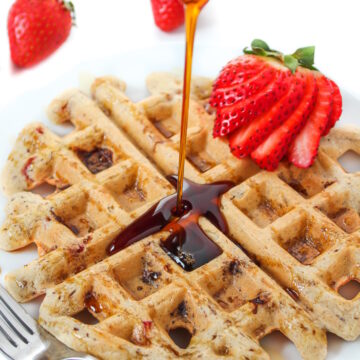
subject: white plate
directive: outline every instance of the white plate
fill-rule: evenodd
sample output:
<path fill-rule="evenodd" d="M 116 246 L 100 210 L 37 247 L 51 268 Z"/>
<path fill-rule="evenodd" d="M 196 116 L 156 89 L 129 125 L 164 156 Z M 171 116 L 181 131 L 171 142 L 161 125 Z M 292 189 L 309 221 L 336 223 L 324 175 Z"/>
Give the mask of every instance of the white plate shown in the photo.
<path fill-rule="evenodd" d="M 127 53 L 111 58 L 78 65 L 71 71 L 60 76 L 57 81 L 50 83 L 44 88 L 35 89 L 31 92 L 24 94 L 13 103 L 0 110 L 1 119 L 0 124 L 0 168 L 2 168 L 18 134 L 25 125 L 32 121 L 41 121 L 58 133 L 64 130 L 60 127 L 55 126 L 46 119 L 44 110 L 52 99 L 67 88 L 79 86 L 79 80 L 83 88 L 89 74 L 98 75 L 110 74 L 118 76 L 127 82 L 128 86 L 127 94 L 134 100 L 140 100 L 146 96 L 145 81 L 146 75 L 153 71 L 170 71 L 182 69 L 183 65 L 184 51 L 183 44 L 175 44 L 138 50 Z M 215 76 L 224 64 L 230 59 L 240 54 L 241 46 L 234 48 L 204 47 L 196 45 L 193 74 Z M 11 253 L 0 251 L 0 265 L 2 269 L 0 280 L 1 284 L 5 274 L 11 270 L 18 268 L 37 257 L 34 245 L 27 249 Z M 328 359 L 355 359 L 360 358 L 360 339 L 350 343 L 341 340 L 332 335 L 329 336 Z M 293 344 L 275 335 L 271 335 L 262 342 L 275 360 L 284 359 L 290 360 L 301 359 Z M 340 125 L 349 124 L 360 125 L 360 99 L 355 98 L 344 89 L 342 89 L 344 109 Z M 40 300 L 25 304 L 25 308 L 35 317 L 38 316 Z M 5 197 L 1 193 L 0 198 L 0 222 L 4 220 L 4 207 L 6 203 Z M 349 165 L 355 167 L 359 166 L 358 159 L 351 159 Z M 327 74 L 331 77 L 336 74 Z"/>

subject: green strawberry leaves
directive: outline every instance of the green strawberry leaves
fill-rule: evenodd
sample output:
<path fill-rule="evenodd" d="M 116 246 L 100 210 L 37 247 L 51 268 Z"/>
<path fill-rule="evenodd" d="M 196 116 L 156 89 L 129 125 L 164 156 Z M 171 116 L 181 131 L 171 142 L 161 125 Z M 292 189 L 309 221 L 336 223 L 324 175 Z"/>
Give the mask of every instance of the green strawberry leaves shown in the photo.
<path fill-rule="evenodd" d="M 300 48 L 295 51 L 291 56 L 298 60 L 299 64 L 304 67 L 308 68 L 312 70 L 316 70 L 316 68 L 312 65 L 314 64 L 315 48 L 314 46 L 310 46 L 308 47 Z"/>
<path fill-rule="evenodd" d="M 313 70 L 318 70 L 313 66 L 314 62 L 315 48 L 314 46 L 305 47 L 297 49 L 294 53 L 289 55 L 285 55 L 278 51 L 270 48 L 268 44 L 264 41 L 260 39 L 254 39 L 251 44 L 251 50 L 247 47 L 242 50 L 246 54 L 250 54 L 268 57 L 272 57 L 277 59 L 281 61 L 284 65 L 290 69 L 293 74 L 299 65 L 300 66 Z"/>
<path fill-rule="evenodd" d="M 246 54 L 251 54 L 269 57 L 274 57 L 280 59 L 278 60 L 282 60 L 282 53 L 276 50 L 271 49 L 265 41 L 258 39 L 256 39 L 252 41 L 251 45 L 251 49 L 246 48 L 242 51 Z"/>
<path fill-rule="evenodd" d="M 294 57 L 291 55 L 284 55 L 283 57 L 283 61 L 284 65 L 290 69 L 292 73 L 295 73 L 296 70 L 299 65 L 299 61 Z"/>
<path fill-rule="evenodd" d="M 76 21 L 75 8 L 72 2 L 71 1 L 67 1 L 63 0 L 62 2 L 65 9 L 69 11 L 71 15 L 72 21 L 72 25 L 75 26 L 76 26 Z"/>

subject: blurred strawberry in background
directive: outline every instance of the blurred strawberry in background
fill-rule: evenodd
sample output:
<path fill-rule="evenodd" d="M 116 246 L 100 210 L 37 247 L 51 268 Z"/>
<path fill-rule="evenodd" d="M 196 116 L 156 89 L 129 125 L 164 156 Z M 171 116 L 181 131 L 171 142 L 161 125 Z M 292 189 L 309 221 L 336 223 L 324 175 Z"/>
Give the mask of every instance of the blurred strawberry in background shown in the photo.
<path fill-rule="evenodd" d="M 151 2 L 155 24 L 162 30 L 166 32 L 170 32 L 180 26 L 184 23 L 184 8 L 182 3 L 178 0 L 151 0 Z"/>
<path fill-rule="evenodd" d="M 19 67 L 27 67 L 36 64 L 54 52 L 68 37 L 70 33 L 74 18 L 74 5 L 70 2 L 59 0 L 16 0 L 9 11 L 8 18 L 8 33 L 11 57 L 13 63 Z"/>

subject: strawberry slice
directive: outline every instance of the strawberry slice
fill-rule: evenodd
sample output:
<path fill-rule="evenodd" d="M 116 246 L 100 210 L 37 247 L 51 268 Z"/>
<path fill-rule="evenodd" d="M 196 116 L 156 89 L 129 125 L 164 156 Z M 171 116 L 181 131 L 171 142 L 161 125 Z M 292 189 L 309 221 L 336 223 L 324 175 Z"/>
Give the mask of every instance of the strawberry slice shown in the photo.
<path fill-rule="evenodd" d="M 324 130 L 323 134 L 321 135 L 325 136 L 328 134 L 331 129 L 339 119 L 342 113 L 342 98 L 339 87 L 338 87 L 336 83 L 330 79 L 328 79 L 333 89 L 333 106 L 332 113 L 331 115 L 328 123 Z"/>
<path fill-rule="evenodd" d="M 303 97 L 306 86 L 306 82 L 299 71 L 294 76 L 290 76 L 286 79 L 290 84 L 289 90 L 270 110 L 247 125 L 236 130 L 229 136 L 229 143 L 232 153 L 236 156 L 240 158 L 246 157 L 262 143 L 269 135 L 273 131 L 281 125 L 295 110 Z"/>
<path fill-rule="evenodd" d="M 261 72 L 267 65 L 267 63 L 258 57 L 248 55 L 250 56 L 241 56 L 237 58 L 230 61 L 221 71 L 219 75 L 215 81 L 213 86 L 214 90 L 231 85 L 236 83 L 240 84 Z M 214 106 L 213 104 L 210 105 Z"/>
<path fill-rule="evenodd" d="M 306 168 L 312 165 L 317 154 L 321 136 L 323 133 L 332 116 L 333 104 L 333 88 L 330 80 L 320 73 L 315 73 L 316 82 L 319 89 L 315 106 L 308 119 L 305 125 L 295 139 L 289 150 L 288 157 L 289 161 L 299 168 Z"/>
<path fill-rule="evenodd" d="M 273 67 L 266 66 L 264 70 L 257 74 L 256 76 L 252 77 L 247 81 L 245 81 L 241 84 L 237 83 L 233 83 L 228 87 L 223 87 L 218 89 L 213 92 L 213 98 L 220 107 L 232 105 L 252 96 L 259 92 L 271 83 L 274 79 L 276 75 L 276 71 Z"/>
<path fill-rule="evenodd" d="M 315 78 L 312 71 L 300 67 L 296 70 L 302 73 L 300 75 L 306 77 L 306 87 L 304 96 L 299 105 L 290 117 L 267 138 L 256 150 L 251 153 L 251 157 L 255 160 L 260 167 L 269 170 L 275 170 L 280 161 L 287 152 L 291 143 L 294 138 L 304 125 L 315 104 L 318 89 Z"/>
<path fill-rule="evenodd" d="M 251 48 L 246 47 L 243 51 L 244 55 L 232 60 L 223 68 L 215 81 L 210 99 L 210 105 L 217 110 L 213 130 L 213 138 L 228 136 L 230 149 L 233 155 L 239 158 L 250 156 L 263 168 L 270 170 L 274 170 L 285 155 L 298 167 L 310 167 L 316 155 L 321 136 L 326 135 L 340 117 L 342 110 L 342 100 L 338 86 L 315 69 L 314 64 L 315 46 L 299 47 L 294 53 L 286 55 L 272 48 L 264 41 L 260 39 L 254 39 L 251 44 Z"/>
<path fill-rule="evenodd" d="M 213 137 L 224 136 L 241 126 L 245 125 L 268 110 L 275 103 L 287 92 L 289 87 L 287 82 L 283 80 L 288 76 L 289 72 L 284 67 L 283 69 L 276 71 L 276 75 L 273 81 L 261 91 L 250 97 L 229 106 L 222 106 L 217 109 L 217 117 L 214 126 Z"/>

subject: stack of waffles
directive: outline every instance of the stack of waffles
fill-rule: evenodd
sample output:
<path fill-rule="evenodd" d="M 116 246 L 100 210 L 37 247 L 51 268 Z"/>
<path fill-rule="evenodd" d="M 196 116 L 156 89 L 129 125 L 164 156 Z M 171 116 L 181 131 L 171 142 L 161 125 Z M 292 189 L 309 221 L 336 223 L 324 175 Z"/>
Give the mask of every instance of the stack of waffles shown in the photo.
<path fill-rule="evenodd" d="M 214 115 L 207 104 L 212 82 L 205 78 L 193 78 L 185 172 L 185 177 L 200 184 L 224 180 L 232 181 L 236 185 L 222 196 L 220 208 L 230 230 L 224 235 L 205 217 L 199 218 L 199 225 L 208 237 L 221 248 L 221 254 L 198 268 L 187 271 L 178 266 L 162 249 L 161 242 L 168 236 L 164 231 L 146 238 L 109 257 L 105 249 L 123 229 L 162 198 L 175 192 L 165 176 L 177 173 L 178 162 L 182 83 L 176 75 L 165 73 L 153 73 L 146 80 L 151 97 L 134 104 L 125 94 L 125 83 L 112 77 L 97 78 L 92 85 L 91 98 L 76 89 L 67 91 L 50 103 L 48 115 L 57 124 L 71 122 L 75 130 L 62 138 L 39 123 L 30 124 L 20 134 L 3 172 L 3 188 L 9 196 L 5 222 L 0 231 L 0 248 L 11 251 L 36 243 L 40 258 L 6 276 L 7 289 L 18 302 L 26 302 L 47 293 L 40 310 L 40 324 L 70 347 L 106 359 L 128 358 L 171 359 L 175 357 L 193 359 L 233 358 L 238 359 L 269 359 L 258 341 L 277 329 L 293 342 L 304 359 L 325 359 L 327 330 L 346 340 L 354 340 L 360 333 L 360 294 L 349 301 L 337 292 L 346 283 L 360 278 L 360 173 L 346 173 L 337 160 L 348 151 L 360 152 L 360 130 L 339 128 L 323 139 L 317 160 L 310 169 L 300 170 L 285 162 L 273 173 L 261 171 L 248 159 L 240 160 L 232 156 L 224 140 L 212 138 Z M 43 197 L 31 191 L 46 182 L 54 188 L 53 194 Z M 171 340 L 180 329 L 182 344 Z M 90 312 L 92 321 L 81 316 Z"/>

